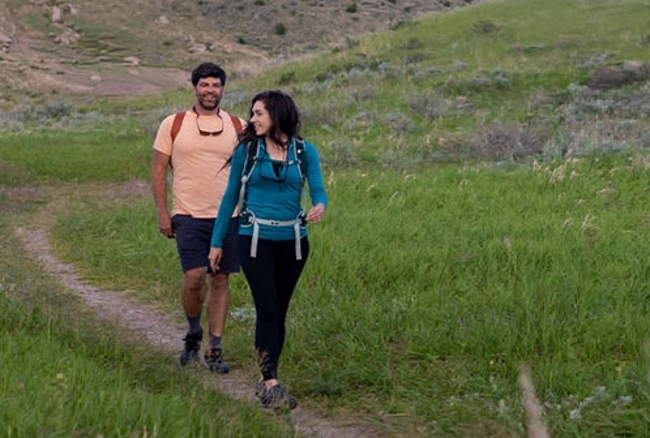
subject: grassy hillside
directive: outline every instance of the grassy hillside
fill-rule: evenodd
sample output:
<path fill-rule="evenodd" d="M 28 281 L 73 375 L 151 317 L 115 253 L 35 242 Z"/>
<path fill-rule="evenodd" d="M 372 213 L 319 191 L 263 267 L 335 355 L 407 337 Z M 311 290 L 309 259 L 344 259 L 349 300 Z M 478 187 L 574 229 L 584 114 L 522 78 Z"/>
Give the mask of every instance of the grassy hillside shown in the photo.
<path fill-rule="evenodd" d="M 253 92 L 277 87 L 293 93 L 304 113 L 304 135 L 320 148 L 331 205 L 324 223 L 310 230 L 313 253 L 291 309 L 287 350 L 282 363 L 283 378 L 305 406 L 338 418 L 359 418 L 380 428 L 384 436 L 497 437 L 525 436 L 530 427 L 519 381 L 522 369 L 529 369 L 550 436 L 648 436 L 649 363 L 648 252 L 650 70 L 647 57 L 650 32 L 646 0 L 502 0 L 402 24 L 385 33 L 369 36 L 324 54 L 273 68 L 251 77 L 234 77 L 228 84 L 224 107 L 244 115 Z M 129 290 L 135 298 L 178 313 L 178 268 L 172 244 L 157 235 L 152 200 L 89 196 L 85 187 L 147 178 L 152 135 L 163 116 L 192 102 L 188 90 L 133 99 L 97 99 L 82 105 L 56 98 L 37 108 L 20 106 L 2 115 L 0 142 L 0 208 L 14 212 L 6 229 L 30 223 L 30 214 L 48 199 L 22 200 L 19 188 L 60 186 L 76 194 L 62 210 L 51 209 L 53 241 L 60 256 L 76 264 L 94 284 Z M 251 342 L 250 297 L 241 276 L 233 281 L 233 316 L 228 328 L 228 353 L 234 367 L 252 371 Z M 15 300 L 24 281 L 8 257 L 2 289 Z M 246 421 L 245 414 L 233 420 L 238 427 Z"/>
<path fill-rule="evenodd" d="M 353 47 L 268 70 L 252 79 L 231 79 L 224 105 L 244 115 L 249 98 L 258 89 L 279 87 L 293 93 L 304 111 L 306 134 L 316 137 L 329 164 L 338 166 L 365 163 L 398 169 L 435 162 L 473 160 L 520 161 L 529 156 L 551 158 L 570 154 L 579 155 L 598 150 L 627 150 L 650 145 L 646 127 L 650 97 L 646 86 L 650 69 L 646 57 L 650 31 L 645 15 L 648 6 L 641 1 L 600 1 L 589 2 L 521 1 L 494 2 L 406 24 L 391 32 L 362 39 Z M 173 95 L 141 97 L 115 104 L 119 116 L 136 109 L 157 108 L 137 117 L 149 135 L 165 112 L 188 104 L 187 89 Z M 60 98 L 38 107 L 16 107 L 0 121 L 6 130 L 23 129 L 23 121 L 56 118 L 77 111 Z M 95 108 L 105 113 L 105 103 Z"/>

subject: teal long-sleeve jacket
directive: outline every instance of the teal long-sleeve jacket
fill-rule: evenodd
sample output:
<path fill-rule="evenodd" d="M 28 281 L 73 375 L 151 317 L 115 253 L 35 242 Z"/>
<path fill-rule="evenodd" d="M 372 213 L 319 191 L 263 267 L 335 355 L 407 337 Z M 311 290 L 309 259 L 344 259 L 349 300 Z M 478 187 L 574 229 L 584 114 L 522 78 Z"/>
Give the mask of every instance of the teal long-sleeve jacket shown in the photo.
<path fill-rule="evenodd" d="M 302 210 L 301 199 L 303 187 L 300 169 L 296 153 L 296 139 L 292 138 L 288 147 L 287 162 L 273 161 L 267 152 L 263 139 L 259 140 L 258 158 L 248 180 L 246 191 L 246 209 L 260 219 L 279 221 L 290 221 L 296 219 Z M 242 143 L 236 148 L 232 158 L 228 184 L 220 205 L 213 230 L 211 242 L 212 247 L 221 248 L 229 224 L 229 220 L 238 204 L 241 186 L 241 179 L 247 156 L 247 145 Z M 314 145 L 305 141 L 304 151 L 306 163 L 306 177 L 312 206 L 322 202 L 327 208 L 327 196 L 324 188 L 320 164 L 320 157 Z M 290 227 L 260 225 L 259 238 L 273 240 L 295 240 L 294 230 Z M 253 226 L 249 223 L 241 221 L 239 229 L 239 235 L 253 235 Z M 307 226 L 301 225 L 301 236 L 307 235 Z"/>

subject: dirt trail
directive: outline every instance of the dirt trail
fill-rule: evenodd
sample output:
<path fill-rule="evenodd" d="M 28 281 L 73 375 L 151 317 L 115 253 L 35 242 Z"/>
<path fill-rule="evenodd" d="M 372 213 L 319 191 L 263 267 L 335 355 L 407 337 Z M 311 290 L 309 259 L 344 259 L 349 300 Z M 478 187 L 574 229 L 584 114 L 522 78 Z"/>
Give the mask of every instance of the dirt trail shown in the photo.
<path fill-rule="evenodd" d="M 98 317 L 118 325 L 134 333 L 138 333 L 153 346 L 175 356 L 178 354 L 185 331 L 170 315 L 162 314 L 151 306 L 135 301 L 124 292 L 97 288 L 81 280 L 73 265 L 58 260 L 51 250 L 46 223 L 50 221 L 43 218 L 46 212 L 52 212 L 56 204 L 65 203 L 64 196 L 59 196 L 43 207 L 34 224 L 19 228 L 16 232 L 23 246 L 30 257 L 40 263 L 45 271 L 56 278 L 72 292 L 81 298 L 87 306 L 95 312 Z M 351 424 L 324 418 L 314 411 L 300 406 L 290 413 L 292 424 L 296 432 L 306 437 L 339 438 L 368 438 L 381 436 L 371 425 Z M 233 398 L 257 404 L 250 377 L 237 370 L 232 370 L 229 374 L 216 376 L 211 381 L 211 387 Z M 148 190 L 148 184 L 136 182 L 129 185 L 109 188 L 112 197 L 129 196 L 143 196 Z"/>

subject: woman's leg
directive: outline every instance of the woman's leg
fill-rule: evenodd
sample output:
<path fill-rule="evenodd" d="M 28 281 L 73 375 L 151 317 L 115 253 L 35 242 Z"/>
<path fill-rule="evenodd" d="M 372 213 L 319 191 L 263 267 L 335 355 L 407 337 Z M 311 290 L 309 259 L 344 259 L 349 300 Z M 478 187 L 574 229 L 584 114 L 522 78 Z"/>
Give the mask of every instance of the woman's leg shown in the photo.
<path fill-rule="evenodd" d="M 257 314 L 256 323 L 255 345 L 258 355 L 258 360 L 264 381 L 277 380 L 277 366 L 284 343 L 286 331 L 285 326 L 286 316 L 294 289 L 305 265 L 309 252 L 309 246 L 307 238 L 301 240 L 303 260 L 296 260 L 295 253 L 294 241 L 280 241 L 258 240 L 257 258 L 250 258 L 250 250 L 251 238 L 247 236 L 240 236 L 240 261 L 251 291 L 255 305 Z"/>
<path fill-rule="evenodd" d="M 291 241 L 275 242 L 275 286 L 277 297 L 279 314 L 278 327 L 278 361 L 282 352 L 286 335 L 286 317 L 294 290 L 306 263 L 309 255 L 309 246 L 308 237 L 303 237 L 301 241 L 302 260 L 296 260 L 295 251 L 295 242 Z"/>
<path fill-rule="evenodd" d="M 275 286 L 274 255 L 268 241 L 258 240 L 257 258 L 250 257 L 251 236 L 240 236 L 239 246 L 240 262 L 250 288 L 256 310 L 255 346 L 258 356 L 258 362 L 264 380 L 277 379 L 277 362 L 279 355 L 279 338 L 277 321 L 280 319 L 277 295 Z"/>

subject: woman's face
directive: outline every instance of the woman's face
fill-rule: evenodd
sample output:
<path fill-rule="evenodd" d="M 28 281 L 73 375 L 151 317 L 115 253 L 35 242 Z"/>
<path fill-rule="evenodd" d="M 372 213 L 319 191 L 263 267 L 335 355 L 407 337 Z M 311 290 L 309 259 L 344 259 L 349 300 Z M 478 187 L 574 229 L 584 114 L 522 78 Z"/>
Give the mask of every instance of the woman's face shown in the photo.
<path fill-rule="evenodd" d="M 254 103 L 252 110 L 252 116 L 250 122 L 254 127 L 257 136 L 265 136 L 270 130 L 272 125 L 272 121 L 269 113 L 266 108 L 265 104 L 261 100 Z"/>

